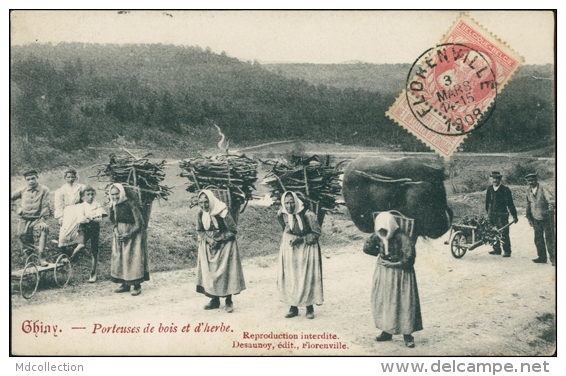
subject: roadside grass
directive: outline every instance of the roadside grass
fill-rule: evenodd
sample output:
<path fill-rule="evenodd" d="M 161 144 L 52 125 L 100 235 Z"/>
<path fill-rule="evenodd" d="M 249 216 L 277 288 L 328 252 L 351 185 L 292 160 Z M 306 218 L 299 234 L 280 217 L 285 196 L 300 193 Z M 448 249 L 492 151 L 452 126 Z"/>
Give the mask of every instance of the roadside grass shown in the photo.
<path fill-rule="evenodd" d="M 538 172 L 541 183 L 554 193 L 555 175 L 555 162 L 548 160 L 538 160 L 534 158 L 522 158 L 515 162 L 508 158 L 496 157 L 488 159 L 481 156 L 472 158 L 459 156 L 455 156 L 451 162 L 452 176 L 444 182 L 447 194 L 448 204 L 454 213 L 454 223 L 458 223 L 465 217 L 473 217 L 486 216 L 485 205 L 486 190 L 491 183 L 489 177 L 492 171 L 499 171 L 503 176 L 502 183 L 511 189 L 514 203 L 518 211 L 519 220 L 525 220 L 526 196 L 527 185 L 524 177 L 527 172 Z"/>
<path fill-rule="evenodd" d="M 125 148 L 140 156 L 151 150 L 154 158 L 161 159 L 176 159 L 185 158 L 199 151 L 215 147 L 220 138 L 215 128 L 207 125 L 189 126 L 184 125 L 180 134 L 173 134 L 157 129 L 138 126 L 131 124 L 125 128 L 124 135 L 117 135 L 113 140 L 105 142 L 97 142 L 93 146 L 78 148 L 74 144 L 67 148 L 60 145 L 50 144 L 47 139 L 39 138 L 26 141 L 21 137 L 13 134 L 10 140 L 10 174 L 14 175 L 31 168 L 37 169 L 39 173 L 69 166 L 80 168 L 99 163 L 107 162 L 109 153 L 123 153 L 122 148 Z"/>

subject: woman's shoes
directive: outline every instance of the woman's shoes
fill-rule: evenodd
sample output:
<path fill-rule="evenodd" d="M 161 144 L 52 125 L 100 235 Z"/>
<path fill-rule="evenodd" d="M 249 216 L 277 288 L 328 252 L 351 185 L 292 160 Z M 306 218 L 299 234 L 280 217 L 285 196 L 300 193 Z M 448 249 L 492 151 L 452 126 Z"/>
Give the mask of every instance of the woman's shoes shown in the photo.
<path fill-rule="evenodd" d="M 414 348 L 415 346 L 414 337 L 411 335 L 404 335 L 404 339 L 406 347 L 410 348 Z"/>
<path fill-rule="evenodd" d="M 289 311 L 285 316 L 285 318 L 292 318 L 298 316 L 298 308 L 294 306 L 291 306 Z"/>
<path fill-rule="evenodd" d="M 133 290 L 131 294 L 133 296 L 137 296 L 141 294 L 141 286 L 142 285 L 138 284 L 136 285 L 135 285 Z"/>
<path fill-rule="evenodd" d="M 307 306 L 307 310 L 306 317 L 308 319 L 314 319 L 314 309 L 312 305 L 311 306 Z"/>
<path fill-rule="evenodd" d="M 97 278 L 97 276 L 95 275 L 92 276 L 91 275 L 88 281 L 88 283 L 92 283 L 96 282 Z"/>
<path fill-rule="evenodd" d="M 205 310 L 209 310 L 216 309 L 220 307 L 220 301 L 218 297 L 213 297 L 210 302 L 206 305 L 204 307 Z"/>
<path fill-rule="evenodd" d="M 404 335 L 404 340 L 406 347 L 410 348 L 414 348 L 415 346 L 414 338 L 413 336 L 409 334 L 410 335 Z M 384 331 L 382 331 L 382 332 L 379 336 L 374 339 L 379 342 L 388 341 L 392 339 L 392 335 Z"/>
<path fill-rule="evenodd" d="M 382 331 L 382 332 L 379 336 L 374 339 L 379 342 L 385 341 L 388 341 L 392 339 L 392 335 L 384 331 Z"/>
<path fill-rule="evenodd" d="M 227 313 L 232 313 L 234 311 L 233 307 L 233 303 L 231 300 L 230 302 L 226 302 L 226 304 L 225 309 Z"/>
<path fill-rule="evenodd" d="M 125 284 L 123 284 L 117 289 L 113 291 L 116 293 L 120 293 L 129 292 L 130 290 L 130 286 Z"/>

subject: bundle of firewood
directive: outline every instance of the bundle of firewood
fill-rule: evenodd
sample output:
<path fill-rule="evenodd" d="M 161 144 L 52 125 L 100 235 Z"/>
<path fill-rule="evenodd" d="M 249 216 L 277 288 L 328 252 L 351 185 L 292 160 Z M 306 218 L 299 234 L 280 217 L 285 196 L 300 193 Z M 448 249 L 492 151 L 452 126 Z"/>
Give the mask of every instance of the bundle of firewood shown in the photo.
<path fill-rule="evenodd" d="M 318 156 L 314 156 L 309 158 L 291 158 L 291 161 L 264 161 L 265 164 L 272 165 L 272 169 L 266 176 L 262 184 L 267 185 L 270 189 L 271 196 L 276 202 L 280 202 L 281 195 L 286 191 L 302 192 L 310 201 L 318 203 L 320 209 L 332 210 L 337 206 L 336 201 L 336 197 L 341 191 L 340 176 L 342 173 L 331 166 L 323 164 Z"/>
<path fill-rule="evenodd" d="M 490 244 L 494 245 L 501 240 L 501 233 L 497 231 L 496 227 L 492 225 L 488 218 L 483 216 L 475 217 L 467 217 L 466 215 L 462 222 L 463 225 L 472 226 L 476 228 L 476 235 L 477 239 L 481 239 Z"/>
<path fill-rule="evenodd" d="M 198 157 L 185 159 L 180 162 L 180 166 L 182 170 L 181 176 L 187 177 L 189 181 L 187 191 L 194 192 L 211 187 L 222 189 L 230 188 L 232 198 L 240 204 L 252 198 L 252 191 L 255 190 L 255 183 L 257 180 L 257 171 L 258 163 L 244 155 L 218 155 L 211 157 Z"/>
<path fill-rule="evenodd" d="M 107 177 L 111 183 L 121 183 L 124 187 L 129 198 L 139 200 L 140 204 L 146 204 L 150 203 L 156 198 L 161 198 L 166 199 L 172 188 L 159 184 L 165 179 L 165 173 L 163 172 L 165 160 L 157 164 L 150 162 L 147 158 L 151 153 L 139 158 L 132 155 L 127 157 L 120 158 L 114 154 L 110 154 L 110 159 L 109 163 L 101 166 L 96 176 L 100 179 Z"/>

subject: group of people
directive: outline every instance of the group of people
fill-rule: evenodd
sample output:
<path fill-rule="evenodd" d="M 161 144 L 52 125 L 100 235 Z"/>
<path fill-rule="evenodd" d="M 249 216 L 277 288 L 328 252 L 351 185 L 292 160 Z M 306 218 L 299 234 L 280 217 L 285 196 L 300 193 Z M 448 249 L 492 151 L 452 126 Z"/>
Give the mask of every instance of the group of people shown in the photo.
<path fill-rule="evenodd" d="M 133 200 L 128 200 L 124 187 L 120 183 L 112 184 L 108 189 L 110 204 L 108 211 L 95 201 L 96 191 L 93 187 L 77 183 L 78 177 L 76 169 L 70 168 L 64 172 L 65 184 L 54 193 L 54 215 L 60 226 L 58 246 L 72 258 L 86 248 L 86 244 L 90 241 L 90 254 L 93 261 L 88 282 L 95 283 L 98 258 L 98 249 L 100 234 L 100 221 L 108 215 L 113 225 L 113 233 L 111 261 L 111 280 L 121 285 L 115 292 L 128 292 L 133 285 L 132 296 L 141 294 L 141 282 L 149 280 L 149 269 L 147 248 L 144 235 L 146 229 L 139 205 Z M 47 220 L 51 214 L 51 207 L 49 198 L 50 190 L 38 182 L 38 174 L 36 170 L 30 170 L 23 173 L 27 185 L 12 194 L 11 201 L 21 200 L 17 212 L 20 217 L 18 236 L 23 249 L 26 254 L 37 252 L 40 266 L 48 266 L 45 253 L 47 238 L 49 231 Z M 34 244 L 34 230 L 39 232 L 38 246 Z"/>
<path fill-rule="evenodd" d="M 108 189 L 110 204 L 108 211 L 95 201 L 96 189 L 77 183 L 78 177 L 76 169 L 69 168 L 64 173 L 65 184 L 54 193 L 55 209 L 54 215 L 60 225 L 58 246 L 67 252 L 72 258 L 84 249 L 89 241 L 92 264 L 89 282 L 95 282 L 100 234 L 100 220 L 108 215 L 112 223 L 111 281 L 121 284 L 114 292 L 130 292 L 135 296 L 141 294 L 141 283 L 149 279 L 148 253 L 145 233 L 147 229 L 138 202 L 129 199 L 123 185 L 118 183 L 112 184 Z M 323 303 L 321 250 L 318 241 L 321 231 L 315 215 L 294 192 L 286 192 L 282 197 L 283 206 L 277 215 L 283 231 L 278 282 L 280 297 L 291 307 L 285 317 L 297 317 L 299 307 L 306 307 L 306 318 L 314 318 L 314 305 Z M 220 298 L 225 298 L 225 308 L 227 312 L 233 312 L 232 296 L 238 294 L 246 288 L 241 261 L 236 240 L 237 227 L 226 203 L 220 201 L 211 190 L 202 190 L 198 195 L 199 210 L 197 214 L 196 229 L 198 236 L 197 291 L 211 298 L 205 310 L 220 308 Z M 11 197 L 12 201 L 20 200 L 19 214 L 21 219 L 18 234 L 23 250 L 28 252 L 37 250 L 40 266 L 46 266 L 45 249 L 49 227 L 46 222 L 51 213 L 48 188 L 39 184 L 37 171 L 31 170 L 23 173 L 27 186 L 16 191 Z M 40 234 L 38 246 L 34 245 L 33 232 L 35 228 Z"/>
<path fill-rule="evenodd" d="M 306 318 L 314 319 L 314 305 L 321 305 L 323 301 L 323 293 L 321 252 L 318 240 L 321 233 L 320 226 L 314 213 L 306 207 L 304 203 L 295 192 L 285 192 L 281 198 L 282 206 L 277 215 L 283 231 L 279 255 L 278 288 L 280 297 L 290 308 L 285 317 L 290 318 L 299 315 L 299 307 L 306 307 Z M 200 209 L 197 214 L 198 256 L 196 287 L 197 291 L 211 298 L 210 302 L 203 307 L 207 310 L 220 308 L 220 298 L 225 298 L 225 308 L 227 312 L 233 312 L 233 302 L 232 297 L 246 288 L 236 238 L 236 225 L 226 204 L 218 199 L 211 190 L 202 190 L 199 194 L 198 201 Z"/>
<path fill-rule="evenodd" d="M 375 217 L 374 233 L 365 244 L 364 252 L 377 257 L 371 296 L 371 306 L 376 327 L 382 330 L 376 341 L 389 341 L 394 334 L 402 334 L 407 347 L 415 347 L 413 333 L 423 329 L 418 290 L 414 268 L 415 256 L 415 240 L 405 233 L 391 213 L 383 212 Z M 322 232 L 316 216 L 308 207 L 307 198 L 289 190 L 283 194 L 277 217 L 283 232 L 280 246 L 277 284 L 280 298 L 289 308 L 285 318 L 297 317 L 300 307 L 306 308 L 306 318 L 314 319 L 314 305 L 323 305 L 323 291 L 321 249 L 318 240 Z M 196 231 L 198 235 L 198 258 L 196 278 L 196 291 L 210 298 L 204 310 L 218 309 L 225 298 L 225 310 L 230 313 L 234 310 L 233 296 L 247 289 L 236 239 L 237 226 L 226 203 L 217 198 L 211 190 L 201 190 L 198 196 L 199 209 L 196 218 Z M 133 296 L 141 294 L 141 282 L 149 280 L 148 257 L 145 232 L 147 227 L 137 202 L 128 198 L 122 184 L 112 184 L 108 189 L 110 200 L 109 217 L 113 224 L 113 234 L 111 264 L 111 280 L 120 284 L 117 293 L 132 291 Z M 76 183 L 78 175 L 74 169 L 67 169 L 64 176 L 67 183 L 55 193 L 55 216 L 61 225 L 59 243 L 61 247 L 74 246 L 73 255 L 85 248 L 85 244 L 90 240 L 93 263 L 89 282 L 95 282 L 100 220 L 107 213 L 95 200 L 96 191 L 91 187 Z M 12 194 L 12 200 L 21 199 L 19 237 L 25 249 L 37 249 L 40 263 L 47 264 L 44 253 L 48 229 L 46 221 L 49 216 L 49 189 L 39 184 L 37 172 L 32 170 L 23 174 L 28 185 Z M 534 231 L 538 257 L 532 261 L 546 264 L 548 257 L 554 266 L 554 198 L 548 190 L 537 182 L 537 174 L 528 174 L 527 179 L 527 218 Z M 509 213 L 517 223 L 518 217 L 510 189 L 501 184 L 502 174 L 494 171 L 491 175 L 492 183 L 486 194 L 486 209 L 491 224 L 499 228 L 508 224 Z M 508 227 L 503 230 L 501 239 L 489 254 L 511 257 L 511 246 Z M 33 228 L 40 232 L 38 247 L 33 246 Z"/>
<path fill-rule="evenodd" d="M 533 259 L 533 263 L 547 263 L 549 259 L 551 263 L 555 267 L 554 220 L 554 214 L 555 202 L 554 197 L 548 189 L 538 183 L 538 175 L 534 172 L 525 176 L 528 185 L 526 193 L 526 216 L 529 223 L 534 230 L 534 241 L 537 253 L 537 258 Z M 487 188 L 485 207 L 489 221 L 492 225 L 500 229 L 509 224 L 509 213 L 513 218 L 513 223 L 518 223 L 517 211 L 514 204 L 511 190 L 501 183 L 503 177 L 501 173 L 494 171 L 490 176 L 492 184 Z M 503 255 L 503 257 L 511 257 L 511 244 L 508 226 L 501 231 L 501 240 L 495 243 L 490 254 L 495 255 Z"/>

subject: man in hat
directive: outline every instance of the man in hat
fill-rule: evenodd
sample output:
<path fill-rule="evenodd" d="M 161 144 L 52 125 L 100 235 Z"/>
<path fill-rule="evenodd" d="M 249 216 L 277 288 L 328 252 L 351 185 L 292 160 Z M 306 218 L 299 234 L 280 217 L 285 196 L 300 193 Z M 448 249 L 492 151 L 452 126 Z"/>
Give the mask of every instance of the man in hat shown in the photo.
<path fill-rule="evenodd" d="M 40 239 L 37 247 L 40 265 L 47 266 L 44 253 L 49 229 L 46 221 L 50 214 L 49 195 L 49 189 L 38 183 L 38 174 L 36 170 L 25 171 L 23 175 L 28 185 L 19 189 L 11 195 L 11 200 L 14 201 L 20 199 L 20 207 L 16 210 L 21 219 L 18 229 L 18 236 L 23 248 L 26 253 L 34 249 L 33 231 L 36 229 L 40 232 Z"/>
<path fill-rule="evenodd" d="M 534 240 L 538 256 L 533 262 L 538 263 L 547 263 L 547 252 L 553 266 L 555 266 L 554 229 L 554 212 L 555 202 L 554 197 L 548 189 L 538 183 L 538 178 L 536 172 L 525 176 L 528 183 L 527 193 L 526 191 L 527 204 L 526 215 L 530 225 L 533 227 L 535 236 Z"/>
<path fill-rule="evenodd" d="M 502 176 L 499 172 L 492 172 L 491 176 L 492 185 L 488 187 L 486 195 L 486 210 L 488 214 L 488 218 L 491 224 L 499 229 L 503 227 L 509 223 L 509 213 L 513 216 L 513 223 L 518 223 L 517 211 L 514 205 L 511 190 L 507 187 L 501 184 Z M 511 257 L 511 246 L 509 234 L 509 226 L 502 231 L 501 241 L 494 244 L 493 249 L 489 254 L 496 255 L 501 255 L 501 242 L 503 242 L 503 257 Z"/>

